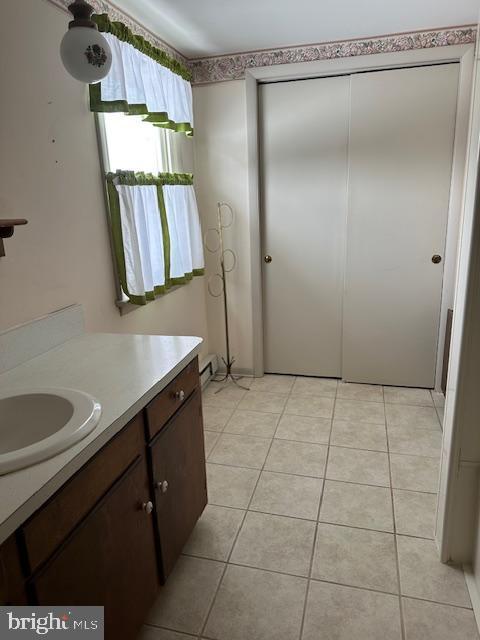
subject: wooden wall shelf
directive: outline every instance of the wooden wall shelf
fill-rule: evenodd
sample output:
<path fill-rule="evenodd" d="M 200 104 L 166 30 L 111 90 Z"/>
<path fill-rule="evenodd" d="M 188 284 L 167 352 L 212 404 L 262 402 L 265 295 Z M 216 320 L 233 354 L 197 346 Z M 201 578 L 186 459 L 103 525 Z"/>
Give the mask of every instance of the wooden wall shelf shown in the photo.
<path fill-rule="evenodd" d="M 16 225 L 17 226 L 25 225 L 29 222 L 25 219 L 0 219 L 0 257 L 5 257 L 5 250 L 4 248 L 3 239 L 13 236 Z"/>

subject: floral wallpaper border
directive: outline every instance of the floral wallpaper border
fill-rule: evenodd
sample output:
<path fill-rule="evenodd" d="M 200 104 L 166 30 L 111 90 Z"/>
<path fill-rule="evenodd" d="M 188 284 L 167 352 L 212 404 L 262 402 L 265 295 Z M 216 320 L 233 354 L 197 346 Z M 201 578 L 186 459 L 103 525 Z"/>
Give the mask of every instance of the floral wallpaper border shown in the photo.
<path fill-rule="evenodd" d="M 139 23 L 106 0 L 89 0 L 96 13 L 107 13 L 111 20 L 117 20 L 126 24 L 134 33 L 142 36 L 157 47 L 191 68 L 193 76 L 193 84 L 199 84 L 244 79 L 246 69 L 251 68 L 293 63 L 326 60 L 381 53 L 395 52 L 474 43 L 476 39 L 477 27 L 473 25 L 415 32 L 372 38 L 297 46 L 193 59 L 188 59 Z M 72 0 L 48 0 L 52 3 L 66 10 Z"/>
<path fill-rule="evenodd" d="M 476 26 L 464 26 L 437 30 L 433 30 L 372 38 L 322 44 L 317 44 L 235 54 L 189 60 L 189 65 L 193 73 L 193 84 L 200 84 L 245 78 L 245 69 L 283 64 L 325 60 L 343 58 L 355 56 L 404 51 L 456 45 L 475 43 L 477 30 Z"/>
<path fill-rule="evenodd" d="M 177 51 L 142 25 L 113 5 L 103 0 L 88 0 L 89 4 L 94 8 L 95 13 L 107 13 L 109 17 L 112 21 L 120 21 L 130 28 L 134 34 L 143 36 L 147 40 L 156 47 L 166 52 L 168 55 L 189 67 L 189 62 L 187 58 L 182 55 Z M 67 11 L 69 5 L 74 0 L 48 0 L 52 3 Z"/>

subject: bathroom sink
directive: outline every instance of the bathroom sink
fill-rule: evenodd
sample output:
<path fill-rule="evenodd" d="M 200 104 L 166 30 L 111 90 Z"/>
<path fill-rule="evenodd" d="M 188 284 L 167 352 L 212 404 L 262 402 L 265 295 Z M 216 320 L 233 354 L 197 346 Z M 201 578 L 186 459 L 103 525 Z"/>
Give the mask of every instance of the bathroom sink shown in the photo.
<path fill-rule="evenodd" d="M 92 396 L 80 391 L 61 388 L 0 391 L 0 475 L 29 466 L 51 457 L 71 447 L 90 433 L 97 426 L 101 412 L 101 406 Z"/>

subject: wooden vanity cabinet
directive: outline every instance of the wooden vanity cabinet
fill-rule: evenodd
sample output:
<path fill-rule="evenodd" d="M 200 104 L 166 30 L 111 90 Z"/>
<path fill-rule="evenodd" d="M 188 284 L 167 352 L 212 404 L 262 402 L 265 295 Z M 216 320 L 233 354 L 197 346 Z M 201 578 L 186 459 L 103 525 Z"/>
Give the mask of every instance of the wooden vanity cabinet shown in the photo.
<path fill-rule="evenodd" d="M 0 547 L 0 604 L 63 605 L 101 605 L 105 607 L 106 638 L 114 640 L 134 640 L 163 582 L 170 573 L 207 502 L 205 459 L 200 384 L 196 358 L 162 391 L 72 477 Z"/>
<path fill-rule="evenodd" d="M 207 494 L 201 399 L 200 389 L 196 388 L 180 409 L 151 442 L 148 446 L 155 493 L 155 513 L 160 546 L 161 573 L 164 582 L 171 572 L 198 519 L 202 513 L 207 503 Z"/>
<path fill-rule="evenodd" d="M 138 414 L 92 458 L 48 501 L 23 525 L 22 530 L 30 571 L 34 572 L 48 559 L 75 528 L 81 522 L 122 475 L 135 459 L 144 454 L 145 448 L 144 426 L 142 416 Z M 144 497 L 149 497 L 149 490 L 146 486 Z"/>
<path fill-rule="evenodd" d="M 151 516 L 145 502 L 149 484 L 145 457 L 139 457 L 126 471 L 83 522 L 74 531 L 41 571 L 32 578 L 31 583 L 38 605 L 94 605 L 99 604 L 104 605 L 106 637 L 114 639 L 134 639 L 158 593 L 158 575 L 155 557 L 155 542 Z"/>

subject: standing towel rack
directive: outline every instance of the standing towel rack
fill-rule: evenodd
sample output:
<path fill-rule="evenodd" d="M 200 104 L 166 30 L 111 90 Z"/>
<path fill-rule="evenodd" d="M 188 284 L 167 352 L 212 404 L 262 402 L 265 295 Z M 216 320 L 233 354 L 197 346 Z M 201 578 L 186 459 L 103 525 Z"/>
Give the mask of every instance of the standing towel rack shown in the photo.
<path fill-rule="evenodd" d="M 224 244 L 223 231 L 233 225 L 235 216 L 233 209 L 228 203 L 222 202 L 217 202 L 217 226 L 209 228 L 206 232 L 204 238 L 204 244 L 207 251 L 213 254 L 219 253 L 219 259 L 220 271 L 209 277 L 208 284 L 208 290 L 211 296 L 217 298 L 223 296 L 226 353 L 226 357 L 221 357 L 226 369 L 225 376 L 218 378 L 214 378 L 212 382 L 223 382 L 226 384 L 216 391 L 217 393 L 224 389 L 230 379 L 237 386 L 248 391 L 248 388 L 241 385 L 238 381 L 244 377 L 232 374 L 232 367 L 236 358 L 231 356 L 230 347 L 230 338 L 228 308 L 228 298 L 226 274 L 234 270 L 237 261 L 236 256 L 233 250 L 224 248 Z M 230 212 L 230 219 L 227 224 L 223 216 L 223 208 Z M 215 247 L 211 247 L 208 242 L 210 234 L 216 237 Z M 213 284 L 217 280 L 220 284 L 218 293 L 215 290 Z M 227 260 L 232 263 L 226 267 L 226 256 L 230 256 Z"/>

